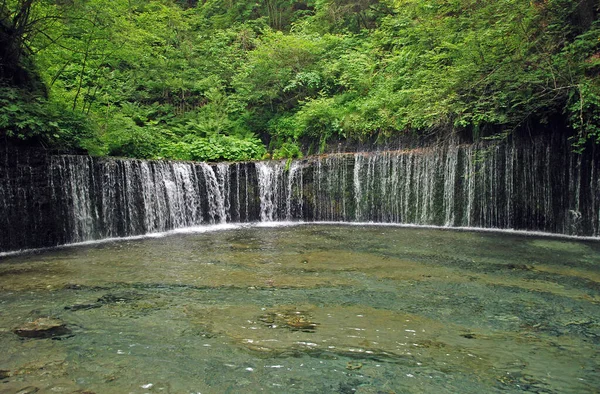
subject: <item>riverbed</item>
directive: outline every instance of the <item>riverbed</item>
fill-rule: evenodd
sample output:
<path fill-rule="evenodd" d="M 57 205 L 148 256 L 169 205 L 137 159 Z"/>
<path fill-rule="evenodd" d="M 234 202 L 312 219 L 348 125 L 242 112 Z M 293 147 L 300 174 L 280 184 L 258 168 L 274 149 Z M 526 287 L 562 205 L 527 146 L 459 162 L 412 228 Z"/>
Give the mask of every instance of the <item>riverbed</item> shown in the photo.
<path fill-rule="evenodd" d="M 595 392 L 600 386 L 600 241 L 524 234 L 373 225 L 303 224 L 294 226 L 236 225 L 137 239 L 116 240 L 0 257 L 0 392 L 14 393 L 25 388 L 37 388 L 39 393 L 71 392 L 104 393 L 456 393 L 533 392 L 538 393 Z M 47 338 L 21 338 L 13 330 L 27 323 L 49 318 L 62 322 L 69 332 Z"/>

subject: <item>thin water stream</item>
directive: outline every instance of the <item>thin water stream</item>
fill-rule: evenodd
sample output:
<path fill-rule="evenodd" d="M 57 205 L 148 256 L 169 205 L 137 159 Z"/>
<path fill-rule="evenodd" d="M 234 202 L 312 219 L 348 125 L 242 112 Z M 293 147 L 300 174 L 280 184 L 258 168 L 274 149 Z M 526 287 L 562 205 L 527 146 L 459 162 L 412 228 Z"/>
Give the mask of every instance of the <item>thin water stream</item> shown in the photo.
<path fill-rule="evenodd" d="M 0 257 L 0 393 L 38 389 L 37 393 L 277 393 L 574 393 L 594 393 L 600 385 L 600 241 L 565 239 L 518 234 L 381 226 L 307 225 L 271 228 L 246 225 L 213 232 L 182 234 L 71 247 L 30 254 Z M 60 319 L 71 333 L 45 339 L 22 339 L 12 331 L 30 321 L 48 317 Z"/>

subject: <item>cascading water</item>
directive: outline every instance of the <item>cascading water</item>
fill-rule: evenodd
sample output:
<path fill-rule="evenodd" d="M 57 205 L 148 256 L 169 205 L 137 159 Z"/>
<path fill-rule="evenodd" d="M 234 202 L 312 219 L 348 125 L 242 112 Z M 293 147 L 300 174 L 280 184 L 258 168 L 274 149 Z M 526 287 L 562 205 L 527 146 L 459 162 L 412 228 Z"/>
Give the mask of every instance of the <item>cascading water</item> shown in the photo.
<path fill-rule="evenodd" d="M 52 156 L 50 160 L 51 175 L 49 179 L 53 193 L 53 206 L 58 210 L 56 219 L 61 220 L 66 242 L 79 242 L 93 239 L 161 232 L 176 228 L 193 226 L 205 223 L 223 223 L 228 219 L 229 201 L 229 165 L 218 165 L 216 174 L 214 168 L 205 163 L 196 164 L 175 162 L 128 160 L 97 160 L 84 156 Z"/>
<path fill-rule="evenodd" d="M 0 216 L 0 230 L 0 251 L 60 244 L 112 237 L 136 235 L 204 224 L 262 221 L 332 221 L 406 223 L 428 225 L 523 229 L 579 235 L 600 236 L 600 161 L 594 153 L 584 157 L 541 140 L 524 146 L 514 143 L 481 146 L 451 144 L 445 147 L 395 151 L 327 155 L 289 162 L 281 161 L 249 163 L 219 164 L 107 159 L 98 159 L 85 156 L 51 156 L 35 161 L 25 156 L 15 163 L 4 156 L 0 162 Z"/>
<path fill-rule="evenodd" d="M 268 162 L 256 163 L 256 167 L 258 178 L 260 204 L 260 218 L 263 222 L 275 220 L 279 200 L 277 194 L 279 190 L 279 180 L 283 175 L 281 163 L 276 162 L 266 163 Z"/>
<path fill-rule="evenodd" d="M 209 206 L 208 211 L 209 221 L 211 224 L 216 223 L 224 223 L 227 216 L 225 206 L 224 197 L 222 193 L 222 188 L 219 187 L 219 182 L 215 173 L 212 167 L 205 163 L 200 163 L 201 168 L 204 176 L 207 197 Z"/>
<path fill-rule="evenodd" d="M 218 195 L 220 198 L 221 203 L 220 208 L 220 222 L 223 223 L 231 220 L 230 207 L 230 164 L 221 163 L 216 166 L 217 171 L 216 175 L 218 183 Z"/>
<path fill-rule="evenodd" d="M 291 221 L 293 218 L 302 217 L 303 211 L 303 186 L 302 167 L 299 162 L 293 162 L 290 166 L 287 178 L 286 213 L 286 220 Z"/>

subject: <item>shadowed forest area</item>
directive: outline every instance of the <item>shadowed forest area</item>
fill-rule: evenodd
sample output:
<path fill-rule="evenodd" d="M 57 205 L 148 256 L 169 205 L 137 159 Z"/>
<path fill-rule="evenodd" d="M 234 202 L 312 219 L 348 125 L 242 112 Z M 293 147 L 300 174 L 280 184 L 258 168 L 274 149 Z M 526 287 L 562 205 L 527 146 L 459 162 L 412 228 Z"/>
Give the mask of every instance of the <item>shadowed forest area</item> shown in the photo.
<path fill-rule="evenodd" d="M 4 0 L 0 2 L 0 138 L 46 148 L 116 156 L 208 161 L 292 158 L 322 151 L 329 141 L 383 140 L 403 135 L 439 137 L 461 132 L 474 138 L 502 138 L 521 128 L 562 127 L 576 150 L 600 141 L 600 28 L 598 3 L 593 0 L 304 0 L 272 0 L 252 2 L 233 0 L 178 1 L 170 0 Z"/>

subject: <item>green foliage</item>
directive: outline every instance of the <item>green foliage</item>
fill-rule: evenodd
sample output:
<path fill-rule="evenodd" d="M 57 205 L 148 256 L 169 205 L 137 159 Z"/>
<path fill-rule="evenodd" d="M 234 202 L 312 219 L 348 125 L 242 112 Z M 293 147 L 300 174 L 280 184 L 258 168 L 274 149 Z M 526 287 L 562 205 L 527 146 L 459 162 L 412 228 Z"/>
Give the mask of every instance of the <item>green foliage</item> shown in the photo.
<path fill-rule="evenodd" d="M 393 13 L 393 1 L 381 0 L 316 0 L 316 12 L 312 24 L 322 31 L 335 32 L 343 32 L 358 33 L 364 30 L 371 30 L 377 28 L 382 18 L 389 14 Z"/>
<path fill-rule="evenodd" d="M 93 150 L 98 143 L 95 137 L 94 131 L 85 117 L 80 114 L 72 112 L 59 103 L 51 102 L 39 96 L 30 97 L 28 93 L 16 88 L 6 87 L 0 87 L 0 135 L 24 141 L 31 140 L 37 141 L 44 145 L 50 145 L 62 149 L 75 149 L 81 147 Z"/>
<path fill-rule="evenodd" d="M 324 50 L 323 41 L 317 36 L 295 35 L 286 35 L 281 32 L 269 32 L 263 36 L 255 49 L 249 53 L 247 59 L 240 72 L 233 81 L 235 88 L 247 99 L 274 113 L 294 108 L 300 100 L 315 94 L 321 86 L 321 79 L 319 74 L 314 70 L 317 62 Z"/>
<path fill-rule="evenodd" d="M 16 20 L 22 1 L 4 2 L 0 11 L 1 26 L 24 26 L 11 40 L 0 35 L 0 49 L 22 57 L 11 70 L 14 75 L 29 61 L 28 69 L 34 76 L 36 68 L 49 94 L 26 83 L 28 92 L 14 86 L 18 78 L 0 75 L 5 88 L 0 92 L 0 128 L 6 137 L 37 140 L 53 146 L 86 149 L 93 153 L 135 157 L 192 160 L 253 160 L 265 156 L 267 142 L 274 158 L 301 157 L 302 145 L 323 148 L 330 139 L 385 138 L 402 133 L 427 134 L 469 130 L 475 138 L 496 133 L 505 134 L 527 123 L 539 124 L 561 112 L 574 131 L 573 143 L 581 149 L 590 141 L 600 141 L 600 27 L 597 21 L 598 5 L 592 0 L 425 0 L 271 0 L 260 2 L 213 0 L 198 2 L 166 0 L 132 1 L 89 0 L 72 2 L 33 1 L 29 20 Z"/>
<path fill-rule="evenodd" d="M 569 89 L 568 104 L 566 108 L 570 123 L 577 133 L 573 140 L 574 146 L 581 151 L 589 140 L 600 144 L 600 21 L 596 21 L 589 30 L 579 36 L 570 44 L 565 46 L 559 55 L 555 57 L 555 62 L 572 71 L 574 75 L 573 81 L 578 83 Z"/>
<path fill-rule="evenodd" d="M 266 152 L 264 146 L 260 140 L 253 138 L 248 138 L 242 139 L 237 137 L 218 135 L 207 138 L 189 138 L 185 141 L 163 144 L 160 154 L 163 158 L 183 160 L 206 161 L 241 161 L 260 160 Z"/>
<path fill-rule="evenodd" d="M 109 155 L 113 156 L 130 157 L 149 159 L 159 156 L 159 144 L 165 138 L 153 128 L 147 127 L 143 124 L 136 123 L 136 118 L 128 116 L 122 113 L 116 113 L 106 125 L 107 130 L 103 137 Z"/>
<path fill-rule="evenodd" d="M 335 106 L 334 99 L 330 98 L 318 98 L 306 102 L 296 115 L 298 125 L 306 136 L 319 140 L 323 142 L 327 140 L 332 136 L 342 134 L 341 121 L 343 109 Z"/>
<path fill-rule="evenodd" d="M 589 83 L 584 83 L 579 85 L 577 94 L 571 97 L 570 104 L 567 109 L 569 114 L 571 123 L 577 134 L 573 139 L 574 146 L 580 151 L 584 150 L 587 141 L 592 141 L 597 144 L 600 143 L 600 81 L 596 79 L 595 84 Z"/>
<path fill-rule="evenodd" d="M 314 14 L 314 0 L 303 1 L 285 0 L 268 0 L 252 2 L 242 1 L 218 0 L 208 0 L 203 2 L 199 7 L 202 16 L 206 19 L 208 24 L 214 28 L 223 29 L 235 23 L 244 23 L 250 21 L 263 23 L 274 29 L 286 31 L 290 29 L 292 23 L 304 17 Z"/>
<path fill-rule="evenodd" d="M 287 141 L 288 142 L 283 142 L 280 146 L 274 149 L 273 150 L 272 159 L 289 159 L 302 158 L 303 156 L 301 148 L 298 143 Z"/>

